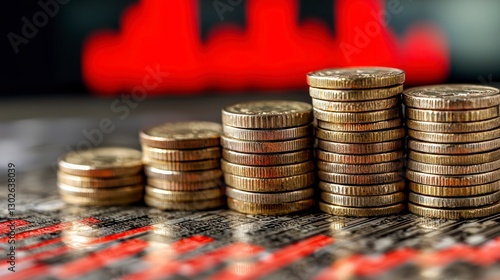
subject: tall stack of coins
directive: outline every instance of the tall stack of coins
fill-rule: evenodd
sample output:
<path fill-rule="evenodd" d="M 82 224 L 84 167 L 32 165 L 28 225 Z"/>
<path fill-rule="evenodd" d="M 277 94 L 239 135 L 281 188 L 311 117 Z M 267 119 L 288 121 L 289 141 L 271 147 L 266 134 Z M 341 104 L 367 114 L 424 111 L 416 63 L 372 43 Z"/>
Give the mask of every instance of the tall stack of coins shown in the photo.
<path fill-rule="evenodd" d="M 164 210 L 201 210 L 217 208 L 225 205 L 224 192 L 221 182 L 222 172 L 220 168 L 220 160 L 221 154 L 220 141 L 221 125 L 213 122 L 193 121 L 189 122 L 166 123 L 141 130 L 139 135 L 143 151 L 143 158 L 147 179 L 146 194 L 144 198 L 147 205 Z"/>
<path fill-rule="evenodd" d="M 404 92 L 403 99 L 406 106 L 406 113 L 409 138 L 408 143 L 408 164 L 407 177 L 410 182 L 409 210 L 414 213 L 429 217 L 453 219 L 483 217 L 500 212 L 500 122 L 499 111 L 500 97 L 499 90 L 491 87 L 475 85 L 436 85 L 409 89 Z"/>
<path fill-rule="evenodd" d="M 222 109 L 223 134 L 221 141 L 223 152 L 222 168 L 226 185 L 226 192 L 229 208 L 243 213 L 271 215 L 287 214 L 307 209 L 313 206 L 315 202 L 313 198 L 314 170 L 311 149 L 313 140 L 312 135 L 312 124 L 313 119 L 312 106 L 306 103 L 293 101 L 258 101 L 232 105 Z"/>
<path fill-rule="evenodd" d="M 343 216 L 377 216 L 398 213 L 404 209 L 404 195 L 405 182 L 402 176 L 402 169 L 404 165 L 404 142 L 405 132 L 402 119 L 400 98 L 405 78 L 404 72 L 398 69 L 378 67 L 357 67 L 353 68 L 327 69 L 308 73 L 307 78 L 317 123 L 316 134 L 318 147 L 316 151 L 319 181 L 319 186 L 322 191 L 321 196 L 320 209 L 325 212 Z"/>
<path fill-rule="evenodd" d="M 105 206 L 129 204 L 141 200 L 144 188 L 143 182 L 141 154 L 139 151 L 127 148 L 110 147 L 108 148 L 97 148 L 92 150 L 77 152 L 70 152 L 64 155 L 59 159 L 58 166 L 58 186 L 61 199 L 67 203 L 84 206 Z"/>

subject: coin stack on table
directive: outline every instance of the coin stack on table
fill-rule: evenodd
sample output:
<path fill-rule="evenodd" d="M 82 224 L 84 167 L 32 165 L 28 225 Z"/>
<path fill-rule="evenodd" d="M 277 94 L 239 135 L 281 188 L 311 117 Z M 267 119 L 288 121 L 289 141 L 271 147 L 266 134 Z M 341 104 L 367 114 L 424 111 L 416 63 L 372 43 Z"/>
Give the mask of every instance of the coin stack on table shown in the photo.
<path fill-rule="evenodd" d="M 313 119 L 312 106 L 306 103 L 293 101 L 258 101 L 231 105 L 222 110 L 223 134 L 221 141 L 223 152 L 222 168 L 226 185 L 226 193 L 229 208 L 244 213 L 252 214 L 275 215 L 292 213 L 310 208 L 315 204 L 313 187 L 314 181 L 314 166 L 311 149 L 313 140 L 312 133 L 312 123 Z"/>
<path fill-rule="evenodd" d="M 321 196 L 320 209 L 325 212 L 343 216 L 377 216 L 398 213 L 404 209 L 405 182 L 401 172 L 404 165 L 404 144 L 405 130 L 402 117 L 400 100 L 405 76 L 403 70 L 381 67 L 358 67 L 350 68 L 327 69 L 308 73 L 307 78 L 317 123 L 316 133 L 317 143 L 316 152 L 319 182 L 319 186 L 322 191 Z"/>
<path fill-rule="evenodd" d="M 405 105 L 409 138 L 408 143 L 408 164 L 407 177 L 410 182 L 409 209 L 413 213 L 430 217 L 452 219 L 485 217 L 500 212 L 500 118 L 499 113 L 500 95 L 498 89 L 479 85 L 438 85 L 407 89 L 402 96 Z"/>
<path fill-rule="evenodd" d="M 147 179 L 145 203 L 150 206 L 165 210 L 202 210 L 219 208 L 225 205 L 224 189 L 221 182 L 222 172 L 220 168 L 220 160 L 221 154 L 220 141 L 221 125 L 217 123 L 200 121 L 166 123 L 141 130 L 140 136 L 143 152 L 143 158 Z"/>
<path fill-rule="evenodd" d="M 60 158 L 58 164 L 58 187 L 61 199 L 68 203 L 83 206 L 100 206 L 123 205 L 132 203 L 141 200 L 144 191 L 143 176 L 143 168 L 140 151 L 127 148 L 110 147 L 108 148 L 98 148 L 90 150 L 77 152 L 77 151 L 67 153 Z"/>

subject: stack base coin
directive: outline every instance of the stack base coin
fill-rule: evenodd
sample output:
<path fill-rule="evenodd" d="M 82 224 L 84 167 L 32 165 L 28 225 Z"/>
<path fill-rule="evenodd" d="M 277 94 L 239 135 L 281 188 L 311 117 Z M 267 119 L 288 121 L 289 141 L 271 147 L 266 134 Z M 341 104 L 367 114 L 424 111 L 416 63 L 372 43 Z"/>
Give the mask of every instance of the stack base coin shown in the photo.
<path fill-rule="evenodd" d="M 293 213 L 306 210 L 314 206 L 316 201 L 313 199 L 309 199 L 291 202 L 271 204 L 254 203 L 228 198 L 227 200 L 229 208 L 239 212 L 248 214 L 257 215 L 280 215 Z"/>

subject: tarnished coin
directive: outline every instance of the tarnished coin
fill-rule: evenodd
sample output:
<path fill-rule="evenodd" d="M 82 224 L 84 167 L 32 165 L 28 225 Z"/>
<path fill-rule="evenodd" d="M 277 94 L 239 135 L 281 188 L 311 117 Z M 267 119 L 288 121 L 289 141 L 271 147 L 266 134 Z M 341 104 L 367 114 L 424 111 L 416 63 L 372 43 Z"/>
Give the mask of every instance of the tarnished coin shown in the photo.
<path fill-rule="evenodd" d="M 220 142 L 219 138 L 222 131 L 222 126 L 218 123 L 202 121 L 192 121 L 188 122 L 166 123 L 141 130 L 139 134 L 140 138 L 142 144 L 152 147 L 168 149 L 193 149 L 218 146 Z"/>
<path fill-rule="evenodd" d="M 405 209 L 405 204 L 402 203 L 393 205 L 378 207 L 366 208 L 348 207 L 330 204 L 322 202 L 319 202 L 319 207 L 322 211 L 333 215 L 340 216 L 365 217 L 385 216 L 399 213 Z"/>
<path fill-rule="evenodd" d="M 293 164 L 307 161 L 312 159 L 312 151 L 309 149 L 292 152 L 281 153 L 271 154 L 260 154 L 242 153 L 224 149 L 223 152 L 223 157 L 226 161 L 237 164 L 255 166 L 273 166 L 278 165 Z"/>
<path fill-rule="evenodd" d="M 181 162 L 177 161 L 164 161 L 152 159 L 145 157 L 143 159 L 144 164 L 155 168 L 167 170 L 178 171 L 196 171 L 213 169 L 220 168 L 220 163 L 219 159 L 213 159 L 198 161 Z"/>
<path fill-rule="evenodd" d="M 401 150 L 391 152 L 375 154 L 368 154 L 364 155 L 360 154 L 353 155 L 349 154 L 341 154 L 333 153 L 317 149 L 316 154 L 317 152 L 317 158 L 320 160 L 331 162 L 349 164 L 370 164 L 377 163 L 394 161 L 403 158 L 404 152 Z"/>
<path fill-rule="evenodd" d="M 408 210 L 413 213 L 418 215 L 432 218 L 449 219 L 471 219 L 490 216 L 495 214 L 500 213 L 500 202 L 490 205 L 478 208 L 462 209 L 440 209 L 417 205 L 413 203 L 408 203 Z"/>
<path fill-rule="evenodd" d="M 370 123 L 393 119 L 400 117 L 401 113 L 401 108 L 397 107 L 399 108 L 394 108 L 385 110 L 366 112 L 358 112 L 354 113 L 350 112 L 329 112 L 314 108 L 314 116 L 319 120 L 336 123 Z"/>
<path fill-rule="evenodd" d="M 151 178 L 147 178 L 147 184 L 153 187 L 166 190 L 173 191 L 194 191 L 208 189 L 217 187 L 223 185 L 220 179 L 204 181 L 190 182 L 180 182 Z"/>
<path fill-rule="evenodd" d="M 398 161 L 369 164 L 350 164 L 336 163 L 319 160 L 317 162 L 317 168 L 327 172 L 349 174 L 364 174 L 383 173 L 396 171 L 401 170 L 404 165 L 404 160 L 402 159 Z"/>
<path fill-rule="evenodd" d="M 159 179 L 176 181 L 179 182 L 188 182 L 209 181 L 218 179 L 222 176 L 222 172 L 220 169 L 216 169 L 200 171 L 177 171 L 165 170 L 147 166 L 145 168 L 145 172 L 148 177 Z"/>
<path fill-rule="evenodd" d="M 479 153 L 499 149 L 500 147 L 500 139 L 497 139 L 480 142 L 470 143 L 434 143 L 418 141 L 413 139 L 408 139 L 408 148 L 417 151 L 426 153 L 439 154 L 468 154 Z"/>
<path fill-rule="evenodd" d="M 495 192 L 500 191 L 500 181 L 496 181 L 491 183 L 481 185 L 467 186 L 458 187 L 456 186 L 451 187 L 439 186 L 433 186 L 420 184 L 412 182 L 409 182 L 409 189 L 414 192 L 426 195 L 437 197 L 466 197 L 485 194 L 491 193 Z"/>
<path fill-rule="evenodd" d="M 316 204 L 314 199 L 308 199 L 292 202 L 285 203 L 271 204 L 252 203 L 234 199 L 227 197 L 227 204 L 229 208 L 238 212 L 254 215 L 281 215 L 288 214 L 296 212 L 303 211 L 312 207 Z"/>
<path fill-rule="evenodd" d="M 117 147 L 104 147 L 85 151 L 75 152 L 70 152 L 62 156 L 58 162 L 59 170 L 62 172 L 73 175 L 95 177 L 102 178 L 134 175 L 142 171 L 142 167 L 141 152 L 134 149 Z"/>
<path fill-rule="evenodd" d="M 159 209 L 164 210 L 170 210 L 193 211 L 206 210 L 220 208 L 225 205 L 225 198 L 221 197 L 219 198 L 195 201 L 183 201 L 185 202 L 177 201 L 163 200 L 159 200 L 153 197 L 147 195 L 143 198 L 146 205 Z"/>
<path fill-rule="evenodd" d="M 336 142 L 347 143 L 376 143 L 397 140 L 405 137 L 405 128 L 401 127 L 399 128 L 386 130 L 366 132 L 342 132 L 327 130 L 319 128 L 316 129 L 316 137 L 320 139 Z"/>
<path fill-rule="evenodd" d="M 464 165 L 481 164 L 498 160 L 500 159 L 500 149 L 489 152 L 473 154 L 457 155 L 447 155 L 433 154 L 429 154 L 418 152 L 411 150 L 408 151 L 408 158 L 417 161 L 430 164 L 447 165 Z"/>
<path fill-rule="evenodd" d="M 319 148 L 326 151 L 334 153 L 345 154 L 363 154 L 361 155 L 370 154 L 375 154 L 382 153 L 399 150 L 403 147 L 403 141 L 401 140 L 391 141 L 379 143 L 352 144 L 350 143 L 340 143 L 322 140 L 318 139 L 317 143 Z"/>
<path fill-rule="evenodd" d="M 396 182 L 401 180 L 403 177 L 401 172 L 391 172 L 375 174 L 367 174 L 362 176 L 355 174 L 344 174 L 328 172 L 323 171 L 319 169 L 318 174 L 319 179 L 327 182 L 348 185 L 366 185 L 383 184 Z"/>
<path fill-rule="evenodd" d="M 116 187 L 141 184 L 143 181 L 143 176 L 139 175 L 124 176 L 120 177 L 104 178 L 100 178 L 77 176 L 71 175 L 61 172 L 57 172 L 58 182 L 64 184 L 77 187 L 98 188 L 103 188 Z"/>
<path fill-rule="evenodd" d="M 450 123 L 459 122 L 472 122 L 485 120 L 495 118 L 499 116 L 498 107 L 493 107 L 482 109 L 469 110 L 461 111 L 444 111 L 428 110 L 418 109 L 406 107 L 406 118 L 411 119 L 429 122 L 452 122 Z"/>
<path fill-rule="evenodd" d="M 130 186 L 125 186 L 110 188 L 86 188 L 72 186 L 61 183 L 58 183 L 59 194 L 67 194 L 72 196 L 85 197 L 93 198 L 97 200 L 104 199 L 122 198 L 126 197 L 137 196 L 137 194 L 141 194 L 144 188 L 142 184 Z"/>
<path fill-rule="evenodd" d="M 439 186 L 465 186 L 480 185 L 500 180 L 500 170 L 469 175 L 455 175 L 429 174 L 415 171 L 411 170 L 406 170 L 406 175 L 407 179 L 413 182 L 426 185 Z"/>
<path fill-rule="evenodd" d="M 482 121 L 472 122 L 443 123 L 439 122 L 428 122 L 409 119 L 406 120 L 406 126 L 410 129 L 421 131 L 443 133 L 461 133 L 474 132 L 485 131 L 493 129 L 500 127 L 500 118 L 495 118 Z"/>
<path fill-rule="evenodd" d="M 447 84 L 445 85 L 436 85 L 416 87 L 405 90 L 403 94 L 403 99 L 406 106 L 426 109 L 445 110 L 451 110 L 472 109 L 492 107 L 500 105 L 500 91 L 496 88 L 481 85 L 459 84 Z"/>
<path fill-rule="evenodd" d="M 208 200 L 218 198 L 224 196 L 225 192 L 224 188 L 218 187 L 209 189 L 193 191 L 172 191 L 156 188 L 150 186 L 146 186 L 145 191 L 146 195 L 152 198 L 163 201 L 165 200 L 179 202 L 192 202 L 202 200 Z"/>
<path fill-rule="evenodd" d="M 393 108 L 393 107 L 400 106 L 399 97 L 393 97 L 391 98 L 374 100 L 364 101 L 349 102 L 329 101 L 318 99 L 312 99 L 312 103 L 313 107 L 326 111 L 335 112 L 360 112 L 375 111 Z"/>
<path fill-rule="evenodd" d="M 390 194 L 381 195 L 363 196 L 352 196 L 340 195 L 327 192 L 321 192 L 321 199 L 325 202 L 331 204 L 350 207 L 358 207 L 362 208 L 367 207 L 376 207 L 390 205 L 403 202 L 405 198 L 404 192 L 398 192 Z"/>
<path fill-rule="evenodd" d="M 500 168 L 500 160 L 497 160 L 481 164 L 463 165 L 449 165 L 431 164 L 415 161 L 411 159 L 407 161 L 407 168 L 413 170 L 425 173 L 435 174 L 452 175 L 462 175 L 482 173 L 492 171 Z"/>
<path fill-rule="evenodd" d="M 487 131 L 470 133 L 438 133 L 418 131 L 409 129 L 408 134 L 409 136 L 417 139 L 430 142 L 445 143 L 460 143 L 479 142 L 494 139 L 498 139 L 500 136 L 500 128 L 495 129 Z"/>
<path fill-rule="evenodd" d="M 420 205 L 429 207 L 442 208 L 470 208 L 484 206 L 492 204 L 498 202 L 500 199 L 500 192 L 497 191 L 493 193 L 482 195 L 477 196 L 461 197 L 438 197 L 428 196 L 411 192 L 409 194 L 408 198 L 410 202 Z"/>
<path fill-rule="evenodd" d="M 348 67 L 344 68 L 337 68 L 325 69 L 307 73 L 307 82 L 309 86 L 318 88 L 339 89 L 381 88 L 401 84 L 405 81 L 405 74 L 403 70 L 385 67 Z"/>
<path fill-rule="evenodd" d="M 249 129 L 233 127 L 227 125 L 223 125 L 223 134 L 228 137 L 236 139 L 251 141 L 267 141 L 284 140 L 300 138 L 312 135 L 313 133 L 313 128 L 311 124 L 302 126 L 280 129 Z"/>
<path fill-rule="evenodd" d="M 292 202 L 301 200 L 308 199 L 314 196 L 314 188 L 309 188 L 298 190 L 285 192 L 273 193 L 257 193 L 244 191 L 229 187 L 226 187 L 226 196 L 237 200 L 251 203 L 266 204 L 275 204 Z"/>
<path fill-rule="evenodd" d="M 324 191 L 332 193 L 341 195 L 354 196 L 369 196 L 389 194 L 404 191 L 405 187 L 405 180 L 400 180 L 400 181 L 393 183 L 373 185 L 350 185 L 336 184 L 323 181 L 319 181 L 319 188 Z"/>
<path fill-rule="evenodd" d="M 230 138 L 222 136 L 221 141 L 223 148 L 239 152 L 248 153 L 280 153 L 301 150 L 311 148 L 313 141 L 312 137 L 305 137 L 291 140 L 281 141 L 247 141 Z"/>
<path fill-rule="evenodd" d="M 147 158 L 165 161 L 199 161 L 203 160 L 221 158 L 221 147 L 213 147 L 198 149 L 186 149 L 182 150 L 178 149 L 167 149 L 155 148 L 144 145 L 142 146 L 143 156 Z"/>
<path fill-rule="evenodd" d="M 222 111 L 222 121 L 224 125 L 242 128 L 265 129 L 283 128 L 307 125 L 313 121 L 312 106 L 307 103 L 296 101 L 271 100 L 269 101 L 256 101 L 241 103 L 225 107 Z"/>
<path fill-rule="evenodd" d="M 386 120 L 377 122 L 363 123 L 335 123 L 321 120 L 317 120 L 318 127 L 329 130 L 336 131 L 356 132 L 369 131 L 373 131 L 389 129 L 399 127 L 403 124 L 402 118 L 396 118 L 394 119 Z"/>
<path fill-rule="evenodd" d="M 309 93 L 312 98 L 321 100 L 338 101 L 362 101 L 384 99 L 393 97 L 401 95 L 403 91 L 403 85 L 395 85 L 397 86 L 379 88 L 367 89 L 327 89 L 311 87 L 309 89 Z"/>
<path fill-rule="evenodd" d="M 120 197 L 102 198 L 98 199 L 91 197 L 85 197 L 77 196 L 65 193 L 61 193 L 59 194 L 62 201 L 66 203 L 81 206 L 106 206 L 125 205 L 137 202 L 142 199 L 142 192 L 132 196 Z"/>
<path fill-rule="evenodd" d="M 312 185 L 315 181 L 315 176 L 314 172 L 309 172 L 309 173 L 293 176 L 278 178 L 252 178 L 234 175 L 232 174 L 224 173 L 224 180 L 227 185 L 240 190 L 252 192 L 278 192 L 291 191 L 301 189 Z"/>
<path fill-rule="evenodd" d="M 254 178 L 271 178 L 286 177 L 298 175 L 310 172 L 314 170 L 314 165 L 312 161 L 308 161 L 301 163 L 287 165 L 275 166 L 250 166 L 235 164 L 221 159 L 221 166 L 222 170 L 226 173 L 233 174 L 239 176 L 249 177 Z"/>

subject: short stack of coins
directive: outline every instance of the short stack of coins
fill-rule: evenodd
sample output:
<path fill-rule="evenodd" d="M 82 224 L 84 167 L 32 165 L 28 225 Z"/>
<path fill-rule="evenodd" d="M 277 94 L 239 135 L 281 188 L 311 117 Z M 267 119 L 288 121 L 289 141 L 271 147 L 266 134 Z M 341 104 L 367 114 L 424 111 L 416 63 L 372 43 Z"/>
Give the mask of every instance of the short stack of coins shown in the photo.
<path fill-rule="evenodd" d="M 221 154 L 220 141 L 221 125 L 217 123 L 200 121 L 166 123 L 141 130 L 139 134 L 143 152 L 143 159 L 147 178 L 146 193 L 144 199 L 147 205 L 164 210 L 184 210 L 189 211 L 219 208 L 225 205 L 224 189 L 221 182 L 222 172 L 220 168 L 220 160 Z"/>
<path fill-rule="evenodd" d="M 320 210 L 334 215 L 363 217 L 394 214 L 404 210 L 405 182 L 402 175 L 404 164 L 404 144 L 405 130 L 402 117 L 400 100 L 405 76 L 403 70 L 381 67 L 356 67 L 350 68 L 327 69 L 308 73 L 307 78 L 317 123 L 316 133 L 317 145 L 316 153 L 319 182 L 319 186 L 322 191 L 321 195 Z"/>
<path fill-rule="evenodd" d="M 100 206 L 123 205 L 132 203 L 141 200 L 144 191 L 143 176 L 143 168 L 140 151 L 127 148 L 109 147 L 107 148 L 98 148 L 90 150 L 77 152 L 77 151 L 67 153 L 60 158 L 58 164 L 58 188 L 61 199 L 67 203 L 82 206 Z"/>
<path fill-rule="evenodd" d="M 258 101 L 231 105 L 222 110 L 223 134 L 221 141 L 223 152 L 222 168 L 224 175 L 228 207 L 236 211 L 249 214 L 278 215 L 301 211 L 310 208 L 315 205 L 313 184 L 315 180 L 312 152 L 312 123 L 313 119 L 312 106 L 306 103 L 294 101 Z"/>
<path fill-rule="evenodd" d="M 437 85 L 407 89 L 402 96 L 406 108 L 406 122 L 408 129 L 408 163 L 406 174 L 409 184 L 409 211 L 419 215 L 436 218 L 456 219 L 485 217 L 500 212 L 500 118 L 499 113 L 500 95 L 498 89 L 479 85 Z"/>

